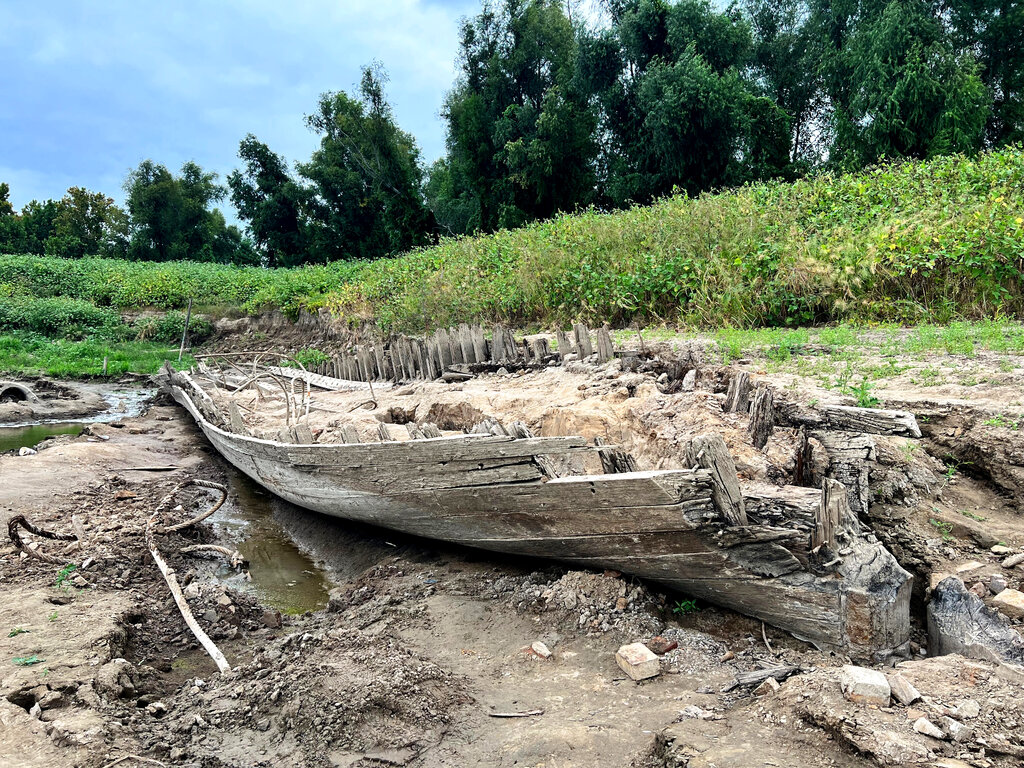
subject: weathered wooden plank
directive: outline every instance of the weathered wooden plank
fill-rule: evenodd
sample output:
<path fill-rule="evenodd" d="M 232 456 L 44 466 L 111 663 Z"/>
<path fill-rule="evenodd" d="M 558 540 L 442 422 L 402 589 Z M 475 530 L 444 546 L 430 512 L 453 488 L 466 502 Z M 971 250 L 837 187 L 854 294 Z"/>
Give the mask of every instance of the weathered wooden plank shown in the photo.
<path fill-rule="evenodd" d="M 352 380 L 319 375 L 296 368 L 277 367 L 271 366 L 264 370 L 280 378 L 292 380 L 302 381 L 320 389 L 331 391 L 356 391 L 368 389 L 365 384 Z"/>
<path fill-rule="evenodd" d="M 775 416 L 774 407 L 774 390 L 764 382 L 757 386 L 751 403 L 748 430 L 754 446 L 759 449 L 764 448 L 774 429 Z"/>
<path fill-rule="evenodd" d="M 352 424 L 345 424 L 340 427 L 340 432 L 343 442 L 347 444 L 357 444 L 361 442 L 361 440 L 358 432 Z"/>
<path fill-rule="evenodd" d="M 377 428 L 379 438 L 382 442 L 387 443 L 394 442 L 395 440 L 391 433 L 388 424 L 381 422 Z M 289 454 L 289 460 L 293 463 L 302 463 L 295 461 L 297 456 L 293 454 Z M 312 460 L 315 457 L 309 456 L 308 459 Z"/>
<path fill-rule="evenodd" d="M 556 336 L 558 348 L 557 351 L 560 359 L 564 361 L 567 355 L 574 353 L 574 348 L 569 334 L 560 329 L 556 330 Z"/>
<path fill-rule="evenodd" d="M 479 325 L 473 325 L 471 328 L 471 338 L 474 350 L 474 355 L 477 362 L 482 363 L 488 361 L 488 350 L 487 343 L 483 327 Z"/>
<path fill-rule="evenodd" d="M 310 427 L 304 423 L 299 423 L 291 426 L 291 434 L 296 444 L 301 445 L 313 445 L 314 439 Z"/>
<path fill-rule="evenodd" d="M 593 349 L 590 337 L 590 332 L 586 325 L 581 323 L 575 323 L 573 328 L 576 346 L 578 352 L 581 360 L 588 358 L 593 354 Z"/>
<path fill-rule="evenodd" d="M 472 340 L 469 324 L 463 323 L 458 326 L 457 333 L 463 357 L 464 363 L 471 364 L 478 362 L 484 362 L 476 360 L 475 349 Z"/>
<path fill-rule="evenodd" d="M 538 337 L 530 340 L 530 356 L 535 363 L 542 364 L 550 353 L 547 339 L 543 337 Z"/>
<path fill-rule="evenodd" d="M 436 425 L 428 422 L 423 424 L 421 427 L 423 437 L 428 439 L 441 437 L 442 433 Z"/>
<path fill-rule="evenodd" d="M 438 347 L 441 371 L 447 370 L 454 362 L 452 355 L 451 346 L 449 335 L 447 329 L 438 329 L 435 336 Z"/>
<path fill-rule="evenodd" d="M 740 371 L 731 378 L 723 408 L 724 412 L 738 412 L 742 413 L 747 411 L 749 406 L 749 394 L 751 387 L 750 375 L 744 371 Z"/>
<path fill-rule="evenodd" d="M 921 437 L 920 427 L 912 413 L 904 411 L 833 405 L 819 405 L 813 408 L 806 408 L 789 402 L 781 411 L 790 423 L 812 427 L 875 434 L 905 436 L 917 438 Z"/>
<path fill-rule="evenodd" d="M 779 525 L 784 524 L 799 526 L 802 531 L 808 529 L 813 525 L 821 500 L 821 490 L 814 488 L 795 486 L 779 487 L 767 484 L 749 484 L 742 487 L 745 510 L 748 516 L 748 521 L 763 524 Z"/>
<path fill-rule="evenodd" d="M 609 330 L 607 324 L 596 330 L 598 359 L 602 362 L 606 362 L 610 360 L 614 357 L 614 350 Z"/>
<path fill-rule="evenodd" d="M 743 496 L 739 486 L 735 464 L 722 437 L 717 434 L 701 434 L 691 439 L 686 450 L 687 463 L 691 466 L 707 469 L 713 478 L 712 498 L 716 508 L 725 520 L 735 525 L 744 525 L 748 523 L 745 511 Z"/>

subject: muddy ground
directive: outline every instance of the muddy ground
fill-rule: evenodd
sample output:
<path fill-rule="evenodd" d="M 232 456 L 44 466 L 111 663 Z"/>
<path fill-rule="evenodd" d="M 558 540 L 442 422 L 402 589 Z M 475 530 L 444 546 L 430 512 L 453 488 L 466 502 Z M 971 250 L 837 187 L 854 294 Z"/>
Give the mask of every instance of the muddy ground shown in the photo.
<path fill-rule="evenodd" d="M 45 541 L 39 546 L 59 562 L 24 557 L 6 539 L 0 552 L 0 763 L 6 766 L 104 766 L 126 757 L 117 765 L 254 766 L 693 766 L 1018 765 L 1024 758 L 1024 680 L 1008 666 L 957 657 L 926 658 L 923 607 L 931 574 L 960 572 L 968 586 L 986 585 L 994 574 L 1020 589 L 1024 571 L 999 564 L 1024 543 L 1018 504 L 1021 444 L 1010 420 L 1020 403 L 1020 382 L 1003 372 L 991 391 L 974 398 L 904 386 L 881 394 L 922 415 L 922 440 L 887 439 L 872 470 L 873 503 L 865 519 L 918 580 L 914 639 L 908 661 L 892 660 L 924 697 L 911 705 L 860 705 L 843 698 L 838 679 L 845 657 L 817 650 L 768 626 L 609 571 L 594 573 L 460 549 L 353 526 L 264 499 L 288 545 L 267 537 L 245 550 L 244 535 L 218 515 L 193 529 L 156 538 L 183 583 L 193 611 L 234 667 L 222 676 L 186 627 L 144 545 L 144 524 L 162 497 L 183 478 L 197 477 L 229 484 L 229 507 L 254 503 L 257 493 L 216 456 L 181 410 L 160 400 L 144 415 L 47 441 L 34 456 L 0 455 L 0 523 L 20 513 L 39 526 L 68 533 L 75 514 L 86 528 L 85 546 Z M 662 369 L 623 371 L 614 365 L 485 377 L 460 385 L 419 384 L 379 393 L 378 409 L 358 411 L 361 425 L 429 419 L 445 429 L 461 429 L 483 416 L 524 418 L 536 432 L 603 436 L 628 447 L 644 467 L 678 465 L 674 447 L 702 428 L 722 431 L 746 480 L 783 481 L 793 436 L 779 429 L 763 453 L 744 444 L 741 416 L 720 412 L 727 372 L 710 363 L 702 368 L 695 391 L 683 392 Z M 637 684 L 621 673 L 613 657 L 620 645 L 657 636 L 679 645 L 662 656 L 660 676 Z M 179 553 L 185 545 L 218 541 L 250 557 L 249 580 L 216 559 Z M 734 686 L 737 672 L 784 664 L 799 668 L 777 691 Z M 923 716 L 938 724 L 950 717 L 966 727 L 960 741 L 916 733 L 912 724 Z M 311 419 L 320 440 L 329 439 L 343 404 L 326 399 Z M 783 386 L 803 398 L 843 398 L 796 375 Z M 204 495 L 181 493 L 180 518 L 209 504 Z M 306 557 L 274 585 L 270 563 Z M 530 648 L 538 640 L 552 652 L 546 659 Z M 763 373 L 761 360 L 737 364 Z"/>

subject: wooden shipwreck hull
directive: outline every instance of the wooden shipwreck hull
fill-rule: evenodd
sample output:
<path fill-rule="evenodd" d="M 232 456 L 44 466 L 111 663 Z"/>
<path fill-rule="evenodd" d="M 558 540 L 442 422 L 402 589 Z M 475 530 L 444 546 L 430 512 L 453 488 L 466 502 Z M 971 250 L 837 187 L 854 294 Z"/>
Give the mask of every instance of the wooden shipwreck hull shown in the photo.
<path fill-rule="evenodd" d="M 759 619 L 818 645 L 862 658 L 884 656 L 908 642 L 911 577 L 849 511 L 844 486 L 828 479 L 824 489 L 761 487 L 743 489 L 744 520 L 737 522 L 726 506 L 737 495 L 734 470 L 731 487 L 723 487 L 716 467 L 552 477 L 551 462 L 576 452 L 596 450 L 580 437 L 522 437 L 471 434 L 375 443 L 314 443 L 310 436 L 298 443 L 253 438 L 216 404 L 194 376 L 166 368 L 159 378 L 164 388 L 181 404 L 224 458 L 259 484 L 296 505 L 328 515 L 373 524 L 411 534 L 499 552 L 555 559 L 588 567 L 615 569 L 648 579 Z"/>

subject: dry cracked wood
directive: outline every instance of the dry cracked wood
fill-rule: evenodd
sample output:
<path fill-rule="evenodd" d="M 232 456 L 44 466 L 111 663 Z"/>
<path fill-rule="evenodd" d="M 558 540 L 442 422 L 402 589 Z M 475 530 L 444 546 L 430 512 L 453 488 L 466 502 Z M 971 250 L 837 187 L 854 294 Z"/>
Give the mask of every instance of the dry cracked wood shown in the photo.
<path fill-rule="evenodd" d="M 689 466 L 705 468 L 711 472 L 713 479 L 712 497 L 716 507 L 724 519 L 735 525 L 747 525 L 747 520 L 742 493 L 739 486 L 735 464 L 722 437 L 716 434 L 701 434 L 690 440 L 686 452 L 686 459 Z"/>

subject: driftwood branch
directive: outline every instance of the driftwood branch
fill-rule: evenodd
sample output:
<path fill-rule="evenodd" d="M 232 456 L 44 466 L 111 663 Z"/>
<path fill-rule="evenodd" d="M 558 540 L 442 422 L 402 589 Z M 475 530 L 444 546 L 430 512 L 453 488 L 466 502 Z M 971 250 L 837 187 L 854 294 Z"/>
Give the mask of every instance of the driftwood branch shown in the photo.
<path fill-rule="evenodd" d="M 175 572 L 163 558 L 157 547 L 155 539 L 156 523 L 159 512 L 154 512 L 147 522 L 146 531 L 146 544 L 153 559 L 160 571 L 184 620 L 196 638 L 214 661 L 221 673 L 228 673 L 231 668 L 225 657 L 216 645 L 199 625 L 187 603 Z"/>
<path fill-rule="evenodd" d="M 245 566 L 246 561 L 239 551 L 229 549 L 223 546 L 208 544 L 186 546 L 179 551 L 183 554 L 190 554 L 198 552 L 210 552 L 222 555 L 227 559 L 233 568 L 239 569 Z"/>

